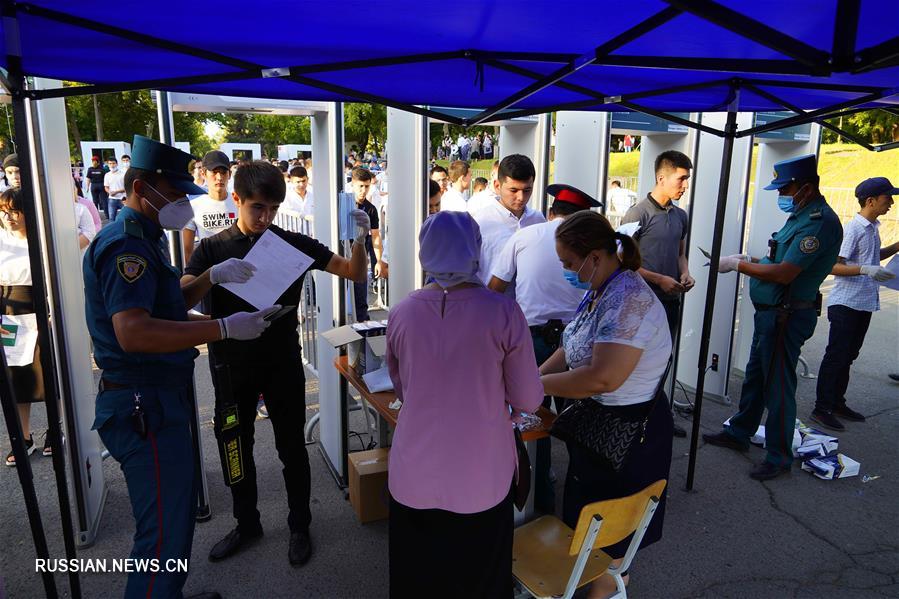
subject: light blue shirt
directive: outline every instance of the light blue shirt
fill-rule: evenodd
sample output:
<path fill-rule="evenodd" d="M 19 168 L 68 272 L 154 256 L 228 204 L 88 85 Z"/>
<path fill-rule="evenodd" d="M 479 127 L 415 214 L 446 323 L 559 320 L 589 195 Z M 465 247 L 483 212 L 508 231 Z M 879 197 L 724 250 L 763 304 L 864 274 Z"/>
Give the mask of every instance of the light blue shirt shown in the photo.
<path fill-rule="evenodd" d="M 839 255 L 849 265 L 880 265 L 881 239 L 879 233 L 880 221 L 872 222 L 857 213 L 844 227 L 844 233 Z M 842 305 L 858 311 L 874 312 L 880 310 L 879 295 L 879 285 L 870 277 L 863 275 L 855 276 L 835 276 L 835 283 L 829 297 L 829 305 Z"/>

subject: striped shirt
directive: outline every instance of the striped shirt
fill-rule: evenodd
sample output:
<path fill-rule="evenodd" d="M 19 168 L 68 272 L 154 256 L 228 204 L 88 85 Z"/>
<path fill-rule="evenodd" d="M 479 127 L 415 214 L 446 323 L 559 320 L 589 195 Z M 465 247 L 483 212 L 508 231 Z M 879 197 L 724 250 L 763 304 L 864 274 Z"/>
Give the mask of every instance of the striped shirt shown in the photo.
<path fill-rule="evenodd" d="M 881 240 L 878 229 L 880 225 L 879 221 L 872 222 L 858 214 L 844 226 L 844 233 L 839 255 L 849 265 L 880 265 Z M 829 305 L 842 305 L 858 311 L 874 312 L 880 310 L 879 287 L 876 281 L 865 275 L 856 276 L 835 276 L 835 283 L 829 297 Z"/>

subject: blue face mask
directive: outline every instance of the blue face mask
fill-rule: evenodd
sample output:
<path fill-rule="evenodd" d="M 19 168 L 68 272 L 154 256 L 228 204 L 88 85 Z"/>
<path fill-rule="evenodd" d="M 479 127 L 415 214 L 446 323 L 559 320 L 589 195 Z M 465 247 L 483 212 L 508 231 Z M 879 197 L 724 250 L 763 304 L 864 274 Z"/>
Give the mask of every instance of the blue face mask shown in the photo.
<path fill-rule="evenodd" d="M 575 288 L 583 290 L 589 290 L 592 286 L 592 282 L 589 280 L 585 282 L 580 281 L 579 276 L 580 271 L 586 263 L 586 259 L 577 271 L 563 270 L 563 274 L 566 280 Z M 590 276 L 590 280 L 595 273 L 596 267 L 594 264 L 594 269 Z"/>
<path fill-rule="evenodd" d="M 778 207 L 786 213 L 792 213 L 795 207 L 794 204 L 794 200 L 792 195 L 778 195 Z"/>

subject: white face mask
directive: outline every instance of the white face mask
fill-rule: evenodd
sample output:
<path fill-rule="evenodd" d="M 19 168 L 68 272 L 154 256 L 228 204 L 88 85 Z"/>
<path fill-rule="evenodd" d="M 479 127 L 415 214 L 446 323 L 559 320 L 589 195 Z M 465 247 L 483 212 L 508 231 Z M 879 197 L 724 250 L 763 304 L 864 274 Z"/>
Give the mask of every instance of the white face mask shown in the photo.
<path fill-rule="evenodd" d="M 122 163 L 122 167 L 126 169 L 128 169 L 130 166 L 130 162 L 128 161 L 123 161 Z"/>
<path fill-rule="evenodd" d="M 110 172 L 116 172 L 118 168 L 117 165 L 110 165 L 109 168 Z"/>
<path fill-rule="evenodd" d="M 159 223 L 162 228 L 170 230 L 180 230 L 184 228 L 194 216 L 193 211 L 188 198 L 184 196 L 174 201 L 170 201 L 150 184 L 144 182 L 146 186 L 153 190 L 158 196 L 163 198 L 168 203 L 159 210 L 147 199 L 147 203 L 157 211 Z"/>

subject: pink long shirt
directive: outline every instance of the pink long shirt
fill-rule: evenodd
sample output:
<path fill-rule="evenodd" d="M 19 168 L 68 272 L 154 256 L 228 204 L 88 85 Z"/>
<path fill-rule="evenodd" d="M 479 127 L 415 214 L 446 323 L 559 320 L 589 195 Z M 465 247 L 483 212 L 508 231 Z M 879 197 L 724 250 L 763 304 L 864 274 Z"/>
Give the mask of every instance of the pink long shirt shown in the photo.
<path fill-rule="evenodd" d="M 449 291 L 443 308 L 444 291 L 428 288 L 414 292 L 391 310 L 387 335 L 387 365 L 397 393 L 403 401 L 389 459 L 389 491 L 399 503 L 415 509 L 441 509 L 458 513 L 477 513 L 495 506 L 509 493 L 517 461 L 510 410 L 533 412 L 541 405 L 543 393 L 526 319 L 514 300 L 481 287 Z"/>

